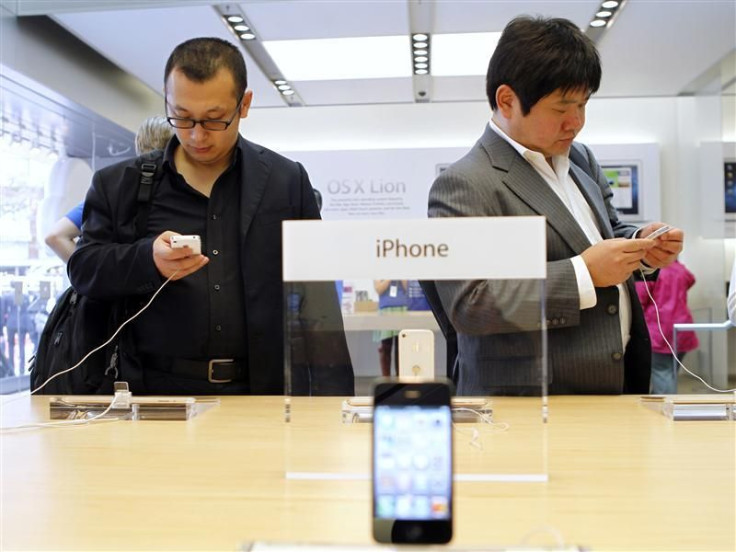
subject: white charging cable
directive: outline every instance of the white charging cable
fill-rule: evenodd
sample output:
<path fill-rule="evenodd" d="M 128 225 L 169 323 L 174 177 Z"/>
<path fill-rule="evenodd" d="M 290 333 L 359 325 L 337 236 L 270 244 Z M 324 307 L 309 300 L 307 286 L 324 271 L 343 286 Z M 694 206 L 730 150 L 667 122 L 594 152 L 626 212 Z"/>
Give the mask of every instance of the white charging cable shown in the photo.
<path fill-rule="evenodd" d="M 659 310 L 658 306 L 651 293 L 644 272 L 640 270 L 641 277 L 645 284 L 645 286 L 648 296 L 655 308 L 658 329 L 662 338 L 673 356 L 673 358 L 677 363 L 687 373 L 704 384 L 709 389 L 718 393 L 736 393 L 736 388 L 730 389 L 721 389 L 713 387 L 702 378 L 688 369 L 679 359 L 676 352 L 673 347 L 667 339 L 663 331 L 661 324 Z"/>
<path fill-rule="evenodd" d="M 453 422 L 453 426 L 456 432 L 460 434 L 469 433 L 470 437 L 468 444 L 480 450 L 483 450 L 483 445 L 481 439 L 481 433 L 498 432 L 505 432 L 510 428 L 510 424 L 503 422 L 496 422 L 492 420 L 492 415 L 488 413 L 479 411 L 480 410 L 464 407 L 453 407 L 451 412 L 466 412 L 471 413 L 477 416 L 479 422 L 490 427 L 492 431 L 486 431 L 482 432 L 477 428 L 461 428 L 459 424 Z"/>
<path fill-rule="evenodd" d="M 3 407 L 8 404 L 23 397 L 33 395 L 44 387 L 55 378 L 72 371 L 81 365 L 93 354 L 111 343 L 124 327 L 129 323 L 135 319 L 147 309 L 166 285 L 178 274 L 179 270 L 177 270 L 165 281 L 161 285 L 151 297 L 147 303 L 133 315 L 122 323 L 108 340 L 85 355 L 78 363 L 71 367 L 55 374 L 50 377 L 34 390 L 21 393 L 9 399 L 2 402 Z M 99 421 L 116 405 L 117 391 L 110 404 L 105 411 L 91 418 L 74 420 L 67 420 L 56 422 L 51 422 L 28 424 L 4 428 L 0 428 L 0 431 L 6 431 L 39 427 L 57 427 L 67 425 L 84 425 L 94 421 Z M 103 421 L 112 421 L 115 419 L 107 419 Z"/>
<path fill-rule="evenodd" d="M 38 387 L 29 393 L 32 395 L 44 387 L 55 378 L 72 371 L 82 364 L 93 354 L 108 345 L 120 332 L 128 323 L 135 319 L 150 306 L 156 297 L 179 271 L 177 270 L 164 282 L 152 296 L 148 302 L 137 312 L 132 316 L 123 322 L 108 340 L 85 355 L 78 363 L 71 367 L 55 374 L 50 377 Z"/>

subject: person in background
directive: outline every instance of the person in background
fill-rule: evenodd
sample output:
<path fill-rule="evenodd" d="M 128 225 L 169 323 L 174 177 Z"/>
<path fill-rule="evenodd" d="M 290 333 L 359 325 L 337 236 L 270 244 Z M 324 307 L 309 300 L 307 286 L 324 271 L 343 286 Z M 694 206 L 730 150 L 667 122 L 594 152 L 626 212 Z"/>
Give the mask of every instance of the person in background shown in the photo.
<path fill-rule="evenodd" d="M 82 201 L 56 222 L 49 233 L 45 238 L 45 242 L 59 258 L 66 263 L 76 247 L 76 239 L 80 236 L 81 231 L 84 201 Z M 173 134 L 173 130 L 164 117 L 156 116 L 147 119 L 140 125 L 135 137 L 135 148 L 137 156 L 155 150 L 163 150 Z"/>
<path fill-rule="evenodd" d="M 431 308 L 428 302 L 420 284 L 418 280 L 409 280 L 408 283 L 407 293 L 408 299 L 408 311 L 429 311 Z"/>
<path fill-rule="evenodd" d="M 405 312 L 408 304 L 407 290 L 408 284 L 406 280 L 376 280 L 373 287 L 379 296 L 379 314 L 388 315 Z M 398 347 L 398 330 L 376 330 L 374 334 L 374 341 L 381 343 L 378 350 L 381 373 L 385 377 L 391 376 L 391 369 L 392 351 L 395 351 L 394 362 L 395 370 L 397 376 L 399 368 Z"/>
<path fill-rule="evenodd" d="M 637 293 L 643 308 L 652 344 L 652 367 L 650 385 L 650 393 L 660 395 L 677 394 L 677 377 L 678 369 L 668 343 L 674 347 L 673 338 L 673 325 L 677 323 L 693 323 L 693 318 L 687 304 L 687 292 L 695 284 L 695 277 L 683 264 L 676 260 L 669 266 L 660 270 L 656 279 L 636 282 Z M 699 346 L 697 335 L 693 331 L 678 332 L 677 349 L 677 358 L 681 363 L 686 353 L 695 349 Z"/>
<path fill-rule="evenodd" d="M 26 369 L 26 341 L 28 337 L 35 345 L 39 339 L 33 319 L 33 313 L 28 309 L 34 298 L 22 292 L 23 286 L 21 282 L 13 282 L 14 291 L 3 296 L 3 305 L 8 341 L 8 355 L 10 368 L 15 375 L 22 376 Z M 15 363 L 15 348 L 17 344 L 18 350 L 18 364 Z"/>
<path fill-rule="evenodd" d="M 651 353 L 647 329 L 631 276 L 635 270 L 660 268 L 671 264 L 682 249 L 684 231 L 674 228 L 657 240 L 645 238 L 664 224 L 656 221 L 641 228 L 621 221 L 612 203 L 613 193 L 592 151 L 574 140 L 584 126 L 588 101 L 600 86 L 602 70 L 596 46 L 575 23 L 562 18 L 516 17 L 506 26 L 490 59 L 485 85 L 492 113 L 482 136 L 469 152 L 438 175 L 429 192 L 428 213 L 430 217 L 546 216 L 546 294 L 549 394 L 600 394 L 647 393 L 649 389 Z M 539 393 L 541 379 L 537 359 L 542 349 L 538 285 L 533 282 L 487 280 L 467 281 L 436 281 L 442 305 L 457 333 L 459 350 L 455 368 L 458 395 L 528 394 Z"/>

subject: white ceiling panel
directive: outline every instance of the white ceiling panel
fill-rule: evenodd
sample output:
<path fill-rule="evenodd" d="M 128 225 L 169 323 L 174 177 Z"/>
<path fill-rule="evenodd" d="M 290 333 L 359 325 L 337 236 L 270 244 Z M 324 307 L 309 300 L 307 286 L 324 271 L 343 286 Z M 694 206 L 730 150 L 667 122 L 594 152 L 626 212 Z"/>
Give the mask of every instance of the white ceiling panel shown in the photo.
<path fill-rule="evenodd" d="M 658 1 L 629 0 L 611 28 L 598 44 L 603 64 L 603 82 L 598 97 L 675 96 L 688 91 L 688 86 L 714 66 L 728 53 L 736 51 L 736 0 L 680 0 L 666 4 Z M 172 48 L 181 41 L 194 36 L 217 36 L 234 41 L 211 6 L 182 2 L 175 7 L 141 9 L 139 2 L 128 9 L 88 11 L 52 15 L 56 20 L 97 51 L 156 90 L 160 90 L 164 63 Z M 307 0 L 282 0 L 278 1 L 245 1 L 238 4 L 263 41 L 328 38 L 386 36 L 408 36 L 411 30 L 409 0 L 343 1 Z M 499 31 L 515 16 L 525 14 L 565 17 L 585 28 L 599 5 L 599 0 L 499 0 L 487 1 L 440 0 L 416 4 L 431 15 L 428 31 L 436 37 L 448 33 L 469 33 Z M 306 105 L 357 104 L 414 101 L 410 79 L 377 78 L 372 80 L 326 81 L 298 81 L 293 83 Z M 480 76 L 435 77 L 431 78 L 431 101 L 485 101 L 484 79 Z M 247 55 L 251 86 L 255 92 L 255 107 L 285 106 L 284 101 Z M 47 1 L 50 11 L 56 3 Z"/>
<path fill-rule="evenodd" d="M 438 0 L 435 4 L 435 18 L 434 33 L 449 33 L 501 31 L 510 20 L 520 15 L 539 15 L 551 17 L 562 17 L 571 20 L 582 28 L 586 27 L 600 4 L 599 0 L 538 0 L 532 1 L 512 0 L 477 1 L 473 0 Z"/>
<path fill-rule="evenodd" d="M 154 90 L 161 93 L 163 88 L 163 76 L 166 60 L 175 46 L 188 39 L 201 36 L 214 36 L 238 44 L 234 37 L 225 27 L 216 11 L 210 6 L 194 6 L 156 9 L 70 13 L 55 15 L 54 19 L 68 30 L 127 72 L 132 73 Z M 249 76 L 249 87 L 258 91 L 258 106 L 285 106 L 282 98 L 258 68 L 250 56 L 244 51 Z"/>
<path fill-rule="evenodd" d="M 433 78 L 433 87 L 431 95 L 432 101 L 439 102 L 466 101 L 487 101 L 485 90 L 485 76 L 463 76 L 461 77 L 437 77 Z"/>
<path fill-rule="evenodd" d="M 665 5 L 659 2 L 628 2 L 613 26 L 599 43 L 603 67 L 603 78 L 599 96 L 654 96 L 678 94 L 692 81 L 710 68 L 736 47 L 736 0 L 699 0 L 687 2 L 672 2 Z"/>
<path fill-rule="evenodd" d="M 293 81 L 314 80 L 338 80 L 375 78 L 410 77 L 412 73 L 410 39 L 406 34 L 395 36 L 385 36 L 292 40 L 280 41 L 264 41 L 264 46 L 281 70 L 285 79 Z"/>
<path fill-rule="evenodd" d="M 240 4 L 247 17 L 257 30 L 262 40 L 281 40 L 399 35 L 408 33 L 408 6 L 406 0 L 360 1 L 326 1 L 284 0 L 282 1 L 244 2 Z"/>
<path fill-rule="evenodd" d="M 324 81 L 303 81 L 295 84 L 297 90 L 307 105 L 347 105 L 393 103 L 405 103 L 413 101 L 412 82 L 410 78 L 389 78 L 383 79 Z"/>

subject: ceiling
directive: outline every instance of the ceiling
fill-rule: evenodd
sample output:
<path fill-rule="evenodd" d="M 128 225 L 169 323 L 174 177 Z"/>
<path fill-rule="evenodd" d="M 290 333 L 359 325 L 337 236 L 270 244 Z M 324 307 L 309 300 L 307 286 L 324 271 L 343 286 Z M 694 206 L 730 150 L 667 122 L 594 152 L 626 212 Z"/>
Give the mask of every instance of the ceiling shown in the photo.
<path fill-rule="evenodd" d="M 736 70 L 736 0 L 628 0 L 612 25 L 598 41 L 604 77 L 597 97 L 633 97 L 674 96 L 701 91 L 716 84 L 716 92 L 733 93 Z M 525 14 L 565 17 L 585 29 L 599 7 L 599 0 L 554 1 L 550 0 L 425 1 L 417 0 L 347 1 L 275 0 L 238 2 L 235 8 L 242 10 L 261 42 L 321 38 L 408 35 L 419 30 L 433 34 L 499 31 L 514 15 Z M 15 0 L 13 8 L 17 15 L 47 15 L 105 57 L 159 93 L 165 61 L 174 45 L 194 36 L 216 36 L 240 43 L 224 24 L 214 5 L 222 2 L 142 0 Z M 349 80 L 291 81 L 302 103 L 307 106 L 415 102 L 417 76 Z M 484 76 L 478 76 L 430 77 L 425 84 L 430 102 L 485 101 Z M 253 107 L 282 107 L 288 104 L 248 53 L 249 86 L 256 92 Z M 410 48 L 405 53 L 410 68 Z"/>

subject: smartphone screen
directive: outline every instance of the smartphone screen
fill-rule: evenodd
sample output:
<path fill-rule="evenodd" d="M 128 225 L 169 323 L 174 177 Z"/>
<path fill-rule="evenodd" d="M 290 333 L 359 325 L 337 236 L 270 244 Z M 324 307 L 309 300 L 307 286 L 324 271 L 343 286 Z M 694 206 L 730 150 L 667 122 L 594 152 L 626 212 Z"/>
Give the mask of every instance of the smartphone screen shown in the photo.
<path fill-rule="evenodd" d="M 381 383 L 376 386 L 374 396 L 373 441 L 373 532 L 375 540 L 384 543 L 448 543 L 452 537 L 452 503 L 453 473 L 452 450 L 452 420 L 450 404 L 450 386 L 442 382 L 402 383 Z"/>

